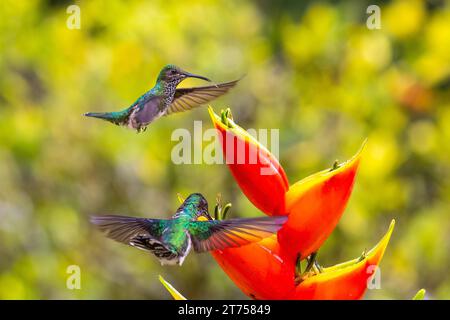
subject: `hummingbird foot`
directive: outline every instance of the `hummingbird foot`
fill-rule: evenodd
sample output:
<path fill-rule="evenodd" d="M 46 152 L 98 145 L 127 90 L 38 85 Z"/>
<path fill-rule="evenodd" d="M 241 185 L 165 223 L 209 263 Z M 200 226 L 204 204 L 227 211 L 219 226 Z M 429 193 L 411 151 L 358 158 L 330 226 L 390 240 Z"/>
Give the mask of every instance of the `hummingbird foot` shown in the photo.
<path fill-rule="evenodd" d="M 141 126 L 137 128 L 136 129 L 137 132 L 135 133 L 142 133 L 146 131 L 147 130 L 147 126 Z"/>
<path fill-rule="evenodd" d="M 314 263 L 313 269 L 316 274 L 319 274 L 324 272 L 323 268 L 317 261 L 316 259 Z"/>
<path fill-rule="evenodd" d="M 297 256 L 295 265 L 295 269 L 294 273 L 295 275 L 294 279 L 295 285 L 297 285 L 303 281 L 302 276 L 301 258 L 301 253 L 298 253 Z"/>
<path fill-rule="evenodd" d="M 323 272 L 323 269 L 317 261 L 317 252 L 313 252 L 310 256 L 306 258 L 307 262 L 307 264 L 305 269 L 302 273 L 301 260 L 301 256 L 300 252 L 297 256 L 297 258 L 295 270 L 295 276 L 294 281 L 296 286 L 297 285 L 304 281 L 304 280 L 310 276 L 318 274 Z"/>

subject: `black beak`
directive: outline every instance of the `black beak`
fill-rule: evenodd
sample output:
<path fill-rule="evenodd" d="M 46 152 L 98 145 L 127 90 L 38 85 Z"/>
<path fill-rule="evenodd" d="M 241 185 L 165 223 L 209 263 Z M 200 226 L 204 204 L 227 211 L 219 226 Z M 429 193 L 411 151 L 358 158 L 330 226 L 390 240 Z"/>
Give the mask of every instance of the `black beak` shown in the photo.
<path fill-rule="evenodd" d="M 183 74 L 187 77 L 196 78 L 201 79 L 206 81 L 211 82 L 211 80 L 205 77 L 199 75 L 191 74 L 193 73 L 184 72 Z"/>

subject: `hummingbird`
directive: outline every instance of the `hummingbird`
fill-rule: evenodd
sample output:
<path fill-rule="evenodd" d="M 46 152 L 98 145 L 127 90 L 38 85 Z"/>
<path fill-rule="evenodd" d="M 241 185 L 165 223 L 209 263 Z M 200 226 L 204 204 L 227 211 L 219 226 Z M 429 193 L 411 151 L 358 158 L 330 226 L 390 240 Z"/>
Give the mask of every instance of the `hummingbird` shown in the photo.
<path fill-rule="evenodd" d="M 234 87 L 239 80 L 222 83 L 206 86 L 176 89 L 177 87 L 185 78 L 196 78 L 211 82 L 211 80 L 205 77 L 187 72 L 174 65 L 170 64 L 163 67 L 159 74 L 154 87 L 141 96 L 130 106 L 124 110 L 112 112 L 89 112 L 84 114 L 85 116 L 99 118 L 110 122 L 137 130 L 138 133 L 144 131 L 150 123 L 159 118 L 174 113 L 186 111 L 200 106 L 224 94 Z"/>
<path fill-rule="evenodd" d="M 181 205 L 170 219 L 152 219 L 112 215 L 96 216 L 91 216 L 91 222 L 104 232 L 107 237 L 116 241 L 150 252 L 160 261 L 161 265 L 181 265 L 193 247 L 196 253 L 241 246 L 258 241 L 269 236 L 278 231 L 286 220 L 286 216 L 217 220 L 212 219 L 208 211 L 208 201 L 199 193 L 192 193 Z"/>

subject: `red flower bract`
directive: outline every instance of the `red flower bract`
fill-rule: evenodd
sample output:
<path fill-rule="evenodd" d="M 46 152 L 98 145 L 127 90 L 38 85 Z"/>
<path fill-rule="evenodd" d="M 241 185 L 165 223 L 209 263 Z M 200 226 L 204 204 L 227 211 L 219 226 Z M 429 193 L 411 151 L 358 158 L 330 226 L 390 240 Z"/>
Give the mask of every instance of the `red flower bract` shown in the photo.
<path fill-rule="evenodd" d="M 283 169 L 276 158 L 243 129 L 233 122 L 228 111 L 222 112 L 222 117 L 219 117 L 209 108 L 210 115 L 221 139 L 224 156 L 232 174 L 243 192 L 254 205 L 268 215 L 289 215 L 288 220 L 276 235 L 253 244 L 238 248 L 233 248 L 212 252 L 213 257 L 241 290 L 251 297 L 261 299 L 333 299 L 360 298 L 365 290 L 366 266 L 359 262 L 364 261 L 368 264 L 378 264 L 383 254 L 376 250 L 371 252 L 374 255 L 357 262 L 352 261 L 350 269 L 341 265 L 325 269 L 326 272 L 306 278 L 297 285 L 295 270 L 295 266 L 299 258 L 304 259 L 319 249 L 337 225 L 349 199 L 359 165 L 363 148 L 349 161 L 312 175 L 296 183 L 289 188 L 287 179 Z M 255 163 L 249 162 L 248 153 L 257 152 L 261 160 Z M 384 252 L 385 245 L 380 251 Z"/>
<path fill-rule="evenodd" d="M 222 147 L 225 160 L 234 178 L 240 187 L 242 191 L 255 206 L 263 212 L 269 215 L 278 215 L 285 214 L 285 194 L 289 187 L 289 184 L 284 171 L 276 158 L 263 146 L 243 129 L 233 122 L 231 118 L 226 118 L 226 125 L 209 107 L 209 112 L 212 120 L 217 130 Z"/>

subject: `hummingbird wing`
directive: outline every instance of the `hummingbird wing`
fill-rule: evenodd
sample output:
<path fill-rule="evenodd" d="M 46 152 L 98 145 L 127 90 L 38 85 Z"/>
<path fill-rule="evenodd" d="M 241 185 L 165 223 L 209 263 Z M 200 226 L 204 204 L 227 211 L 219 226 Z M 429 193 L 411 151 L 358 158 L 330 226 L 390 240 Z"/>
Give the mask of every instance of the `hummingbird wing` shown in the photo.
<path fill-rule="evenodd" d="M 287 216 L 278 216 L 276 217 L 270 217 L 243 219 L 215 220 L 201 221 L 191 221 L 189 228 L 192 242 L 195 252 L 201 252 L 225 249 L 225 248 L 242 246 L 250 243 L 259 241 L 271 235 L 279 230 L 287 219 Z"/>
<path fill-rule="evenodd" d="M 165 243 L 161 239 L 162 234 L 169 224 L 169 220 L 150 219 L 111 215 L 107 215 L 103 216 L 95 216 L 91 217 L 91 222 L 97 226 L 101 231 L 105 232 L 107 237 L 119 242 L 130 245 L 139 249 L 151 252 L 163 263 L 173 263 L 175 262 L 181 264 L 184 260 L 176 260 L 178 256 L 176 252 L 167 247 Z"/>
<path fill-rule="evenodd" d="M 134 242 L 139 243 L 143 241 L 143 239 L 152 239 L 159 241 L 163 231 L 167 224 L 167 220 L 151 219 L 112 215 L 105 215 L 103 216 L 91 216 L 91 222 L 99 229 L 104 232 L 107 237 L 116 241 L 129 245 L 133 245 Z"/>
<path fill-rule="evenodd" d="M 167 115 L 178 112 L 183 112 L 198 107 L 215 99 L 223 95 L 236 85 L 239 80 L 207 86 L 198 87 L 176 89 L 175 95 L 173 100 L 166 111 L 165 115 Z"/>

